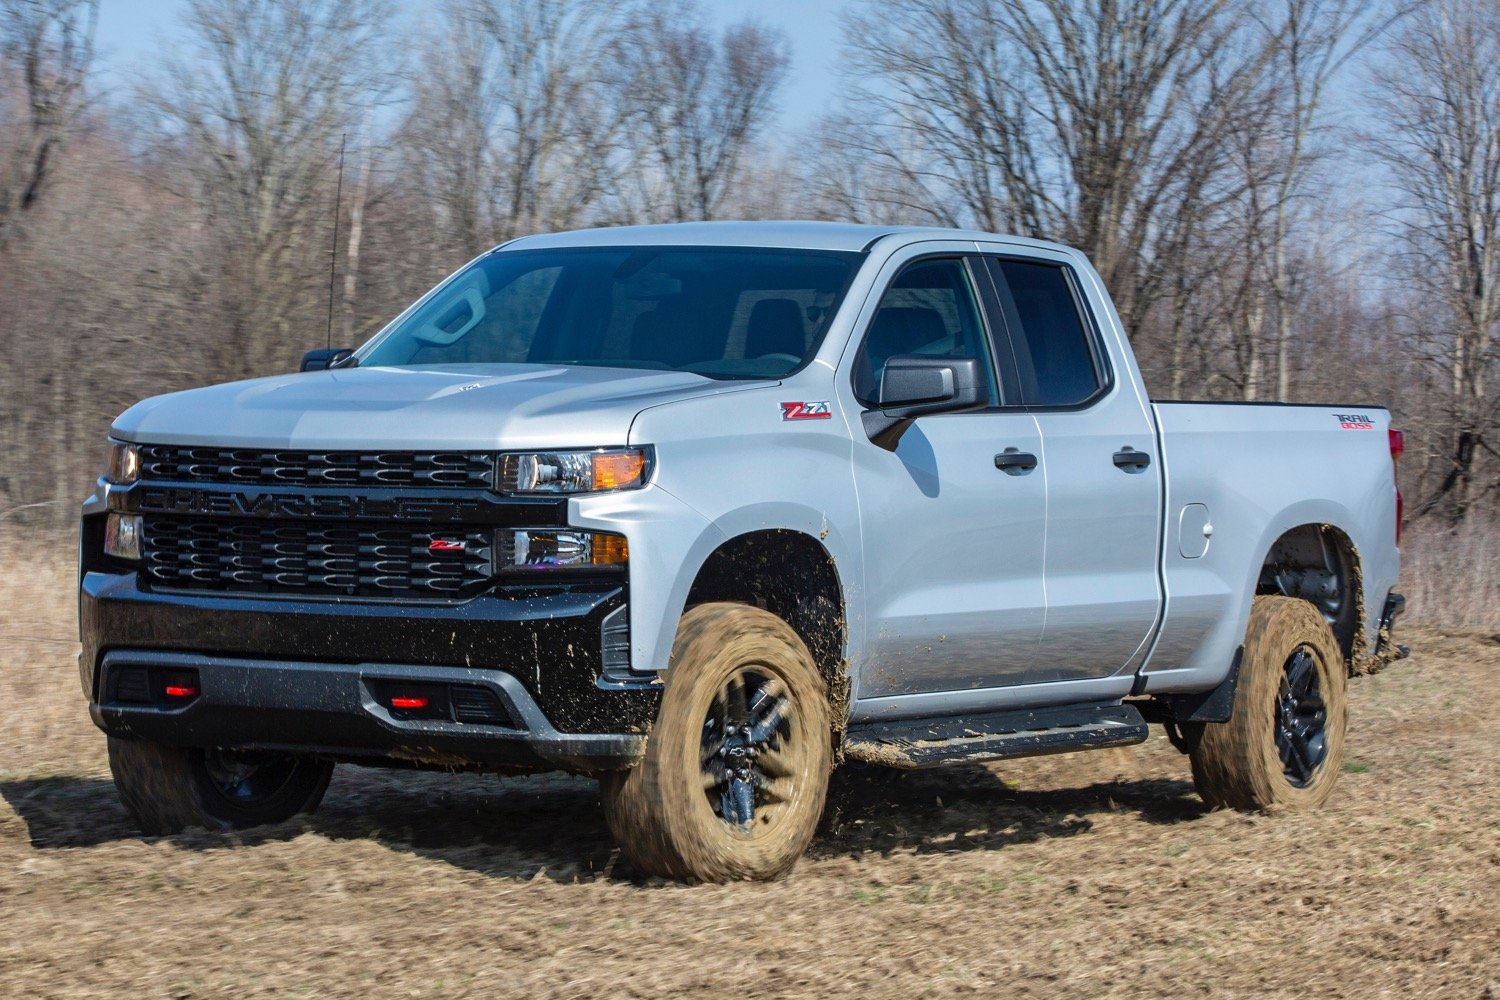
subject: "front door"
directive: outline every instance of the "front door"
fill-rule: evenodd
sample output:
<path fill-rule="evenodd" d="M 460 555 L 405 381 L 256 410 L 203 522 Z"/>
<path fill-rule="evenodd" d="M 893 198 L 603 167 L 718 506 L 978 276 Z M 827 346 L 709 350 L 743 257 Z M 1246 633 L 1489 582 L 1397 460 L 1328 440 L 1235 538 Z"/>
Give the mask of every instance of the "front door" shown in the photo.
<path fill-rule="evenodd" d="M 956 254 L 893 262 L 896 272 L 870 318 L 850 377 L 854 395 L 866 408 L 873 403 L 885 361 L 895 355 L 976 357 L 989 374 L 991 407 L 981 411 L 925 416 L 909 426 L 894 452 L 857 437 L 854 467 L 865 548 L 866 655 L 855 693 L 861 699 L 991 688 L 1024 682 L 1035 662 L 1044 618 L 1043 566 L 1047 500 L 1040 460 L 1042 441 L 1035 417 L 1018 409 L 1005 409 L 996 384 L 992 345 L 975 293 L 975 282 L 987 280 L 977 259 Z"/>

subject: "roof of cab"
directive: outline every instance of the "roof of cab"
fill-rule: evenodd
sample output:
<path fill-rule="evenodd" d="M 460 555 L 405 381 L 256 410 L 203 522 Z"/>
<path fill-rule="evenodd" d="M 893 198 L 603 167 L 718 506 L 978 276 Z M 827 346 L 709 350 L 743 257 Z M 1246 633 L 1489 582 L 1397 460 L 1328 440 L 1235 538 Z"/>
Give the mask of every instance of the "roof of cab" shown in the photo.
<path fill-rule="evenodd" d="M 1025 238 L 958 229 L 854 224 L 816 221 L 713 221 L 587 229 L 522 237 L 502 245 L 506 249 L 540 249 L 573 247 L 684 246 L 762 247 L 852 251 L 863 251 L 885 236 L 905 236 L 902 242 L 999 240 L 1041 248 L 1066 249 L 1057 244 Z"/>

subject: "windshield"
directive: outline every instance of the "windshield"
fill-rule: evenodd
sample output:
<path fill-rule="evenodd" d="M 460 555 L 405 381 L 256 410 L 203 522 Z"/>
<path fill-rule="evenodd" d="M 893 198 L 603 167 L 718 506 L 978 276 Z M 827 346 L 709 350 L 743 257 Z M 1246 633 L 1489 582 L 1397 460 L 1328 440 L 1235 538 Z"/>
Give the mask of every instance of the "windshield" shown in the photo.
<path fill-rule="evenodd" d="M 360 352 L 360 365 L 501 364 L 585 365 L 687 371 L 718 379 L 779 378 L 801 367 L 816 350 L 863 256 L 859 253 L 756 248 L 638 247 L 505 251 L 488 254 L 446 282 L 430 300 Z"/>

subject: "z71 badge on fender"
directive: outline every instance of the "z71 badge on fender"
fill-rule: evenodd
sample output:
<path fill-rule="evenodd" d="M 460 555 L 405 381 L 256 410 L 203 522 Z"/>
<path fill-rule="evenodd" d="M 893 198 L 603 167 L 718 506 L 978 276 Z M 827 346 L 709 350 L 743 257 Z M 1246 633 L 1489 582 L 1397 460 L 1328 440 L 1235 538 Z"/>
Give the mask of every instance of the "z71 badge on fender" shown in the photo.
<path fill-rule="evenodd" d="M 813 419 L 831 419 L 831 401 L 800 401 L 798 402 L 781 402 L 782 417 L 784 421 Z"/>

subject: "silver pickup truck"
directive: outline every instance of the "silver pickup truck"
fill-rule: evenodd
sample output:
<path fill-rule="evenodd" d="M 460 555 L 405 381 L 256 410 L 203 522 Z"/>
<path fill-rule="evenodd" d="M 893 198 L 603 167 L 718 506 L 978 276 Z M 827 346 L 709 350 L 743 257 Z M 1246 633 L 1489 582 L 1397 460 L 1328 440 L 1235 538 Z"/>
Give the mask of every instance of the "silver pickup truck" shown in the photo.
<path fill-rule="evenodd" d="M 1151 402 L 1105 288 L 1083 255 L 1060 245 L 975 232 L 817 223 L 705 223 L 530 236 L 483 253 L 354 350 L 311 352 L 302 372 L 148 398 L 114 422 L 107 468 L 83 510 L 80 564 L 81 679 L 124 802 L 147 833 L 274 822 L 316 807 L 335 763 L 514 772 L 557 769 L 598 776 L 608 826 L 638 871 L 685 879 L 770 878 L 789 870 L 814 835 L 831 769 L 843 759 L 912 767 L 1136 744 L 1164 724 L 1209 804 L 1247 809 L 1320 804 L 1341 770 L 1346 678 L 1396 655 L 1400 436 L 1380 406 Z"/>

